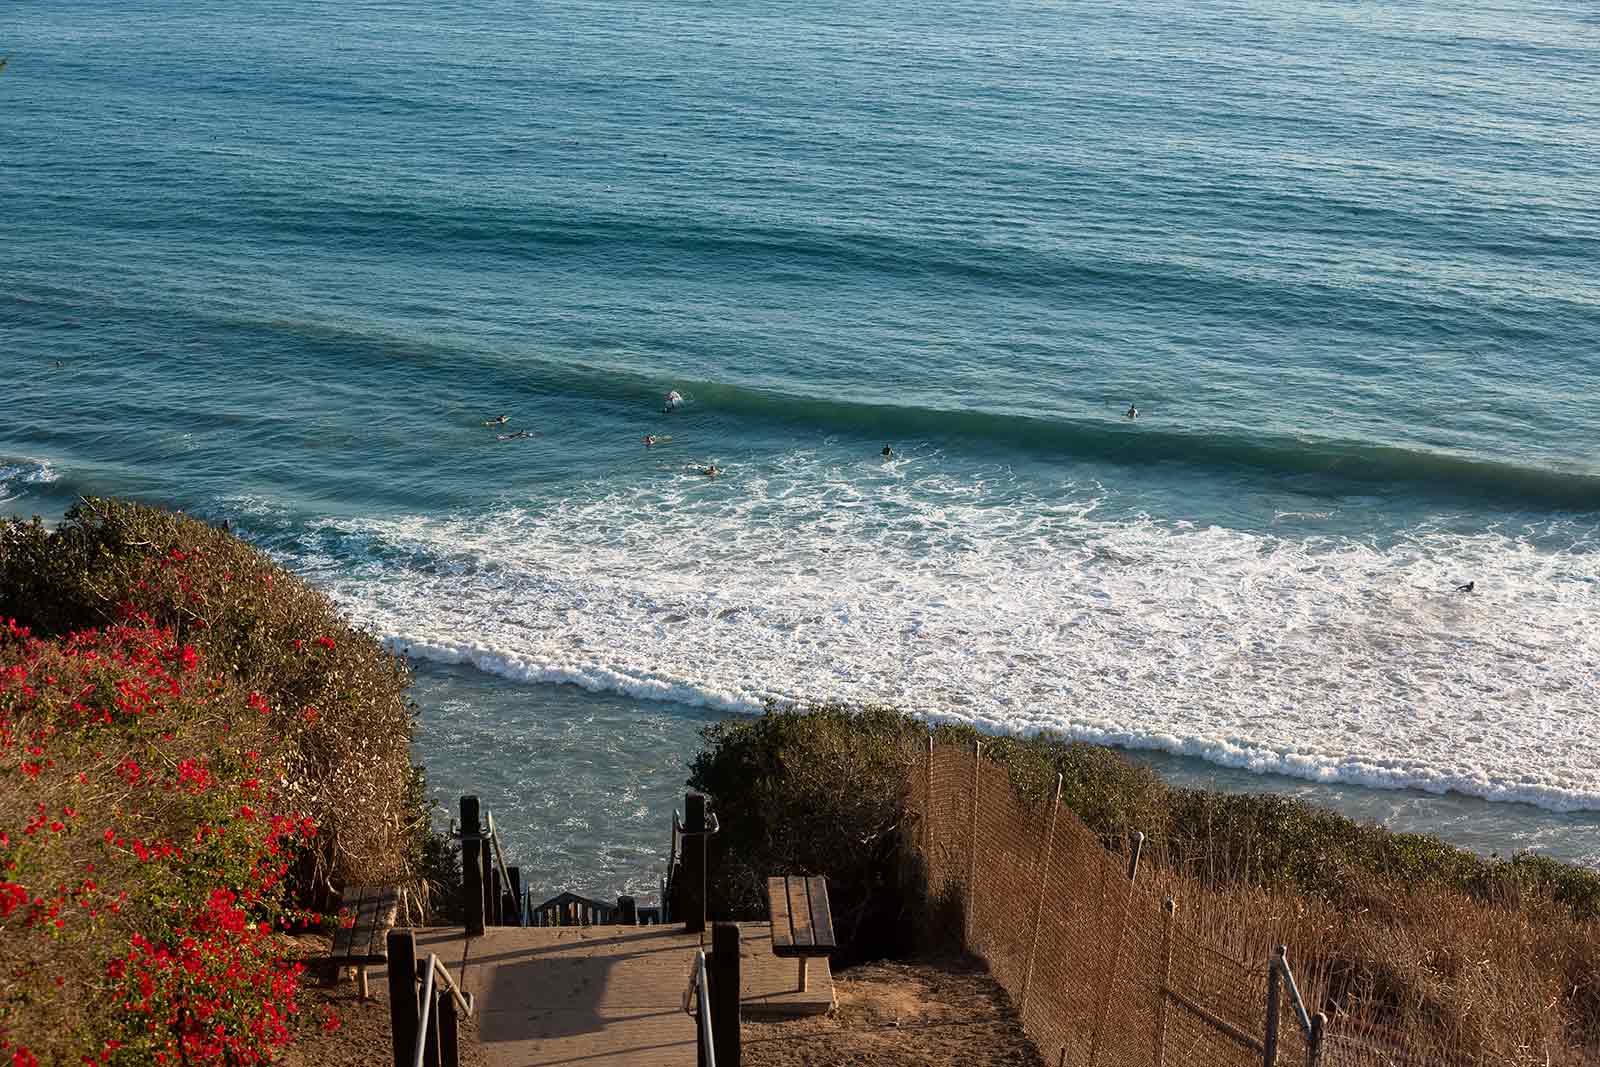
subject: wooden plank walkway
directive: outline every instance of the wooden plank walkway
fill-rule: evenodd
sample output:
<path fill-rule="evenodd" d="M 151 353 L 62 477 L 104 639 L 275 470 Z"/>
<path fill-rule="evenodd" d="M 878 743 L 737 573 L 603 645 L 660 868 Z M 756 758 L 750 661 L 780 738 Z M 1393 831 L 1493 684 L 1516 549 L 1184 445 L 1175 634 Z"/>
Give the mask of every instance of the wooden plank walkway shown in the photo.
<path fill-rule="evenodd" d="M 467 939 L 460 928 L 428 928 L 416 930 L 418 959 L 435 952 L 477 999 L 479 1035 L 490 1067 L 625 1067 L 691 1067 L 696 1059 L 694 1022 L 680 1008 L 699 937 L 675 925 L 640 927 L 489 928 L 484 936 Z M 772 955 L 769 923 L 741 923 L 741 1016 L 747 1019 L 826 1013 L 834 1001 L 831 974 L 826 959 L 808 960 L 807 991 L 799 992 L 796 962 Z"/>

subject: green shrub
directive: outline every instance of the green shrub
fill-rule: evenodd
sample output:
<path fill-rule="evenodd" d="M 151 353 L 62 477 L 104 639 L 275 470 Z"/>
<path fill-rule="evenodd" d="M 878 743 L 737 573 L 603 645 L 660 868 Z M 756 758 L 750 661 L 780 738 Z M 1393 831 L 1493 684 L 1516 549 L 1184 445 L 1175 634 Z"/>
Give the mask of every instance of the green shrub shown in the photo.
<path fill-rule="evenodd" d="M 1044 734 L 1028 738 L 987 736 L 970 727 L 931 724 L 891 708 L 837 704 L 772 708 L 758 717 L 729 719 L 703 729 L 704 746 L 691 765 L 690 785 L 709 794 L 723 826 L 711 849 L 710 903 L 713 914 L 755 919 L 765 914 L 764 877 L 779 873 L 828 874 L 844 960 L 894 953 L 909 933 L 898 881 L 904 858 L 900 844 L 903 805 L 911 768 L 925 753 L 931 729 L 935 743 L 968 746 L 982 740 L 984 758 L 1004 767 L 1021 795 L 1032 803 L 1045 803 L 1061 773 L 1064 801 L 1108 847 L 1119 849 L 1135 829 L 1146 834 L 1146 856 L 1211 886 L 1241 885 L 1308 895 L 1337 909 L 1360 912 L 1384 886 L 1406 891 L 1432 887 L 1460 892 L 1474 900 L 1520 908 L 1555 902 L 1580 921 L 1600 917 L 1600 873 L 1541 857 L 1484 858 L 1425 835 L 1393 833 L 1278 795 L 1235 795 L 1169 788 L 1150 770 L 1133 764 L 1115 751 Z"/>

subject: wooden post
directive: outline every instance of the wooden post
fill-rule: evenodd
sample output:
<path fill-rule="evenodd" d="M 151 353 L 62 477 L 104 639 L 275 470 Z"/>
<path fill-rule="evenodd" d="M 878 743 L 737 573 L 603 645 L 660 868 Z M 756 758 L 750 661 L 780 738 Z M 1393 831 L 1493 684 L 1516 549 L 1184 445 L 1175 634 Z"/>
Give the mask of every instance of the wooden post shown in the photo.
<path fill-rule="evenodd" d="M 1321 1049 L 1324 1037 L 1326 1024 L 1326 1015 L 1320 1011 L 1312 1016 L 1312 1028 L 1308 1043 L 1307 1067 L 1320 1067 L 1321 1059 Z"/>
<path fill-rule="evenodd" d="M 964 948 L 974 949 L 975 878 L 976 874 L 979 789 L 980 784 L 982 741 L 975 743 L 971 825 L 969 844 L 969 865 L 964 896 Z"/>
<path fill-rule="evenodd" d="M 1132 845 L 1128 868 L 1128 879 L 1130 883 L 1135 881 L 1145 839 L 1143 832 L 1135 831 L 1131 839 Z"/>
<path fill-rule="evenodd" d="M 705 929 L 706 909 L 706 854 L 705 817 L 706 799 L 704 795 L 689 792 L 685 799 L 685 817 L 684 834 L 681 845 L 683 866 L 681 874 L 682 888 L 679 898 L 682 904 L 686 932 L 703 933 Z"/>
<path fill-rule="evenodd" d="M 633 896 L 623 895 L 618 897 L 617 904 L 617 920 L 620 925 L 638 925 L 638 918 L 636 900 Z"/>
<path fill-rule="evenodd" d="M 1173 933 L 1176 906 L 1175 899 L 1168 897 L 1163 904 L 1164 916 L 1163 920 L 1160 985 L 1158 991 L 1157 1013 L 1155 1028 L 1155 1052 L 1154 1067 L 1165 1067 L 1165 1046 L 1173 948 Z"/>
<path fill-rule="evenodd" d="M 741 957 L 740 930 L 735 922 L 718 922 L 713 925 L 713 950 L 707 963 L 711 989 L 712 1042 L 718 1067 L 739 1067 L 741 1055 L 740 1020 Z"/>
<path fill-rule="evenodd" d="M 460 1067 L 459 1049 L 459 1017 L 454 997 L 447 992 L 440 1000 L 439 1011 L 439 1051 L 441 1067 Z"/>
<path fill-rule="evenodd" d="M 390 930 L 386 939 L 388 958 L 388 980 L 394 1060 L 395 1065 L 408 1065 L 413 1062 L 419 1019 L 416 973 L 416 954 L 414 934 L 409 930 Z"/>
<path fill-rule="evenodd" d="M 488 908 L 486 916 L 486 924 L 496 926 L 503 925 L 503 908 L 505 887 L 502 886 L 502 878 L 497 864 L 491 864 L 488 879 L 489 891 L 487 899 L 488 903 Z"/>
<path fill-rule="evenodd" d="M 431 991 L 432 1005 L 429 1014 L 428 1022 L 424 1036 L 424 1050 L 423 1067 L 441 1067 L 440 1050 L 440 1032 L 441 1026 L 440 1013 L 441 987 L 436 973 L 435 983 Z"/>
<path fill-rule="evenodd" d="M 483 899 L 483 911 L 485 924 L 495 924 L 495 897 L 492 891 L 491 871 L 494 867 L 492 842 L 486 837 L 482 840 L 479 855 L 481 867 L 480 883 Z"/>
<path fill-rule="evenodd" d="M 1043 845 L 1038 894 L 1031 938 L 1019 1001 L 1018 1022 L 1025 1020 L 1028 997 L 1038 943 L 1042 926 L 1042 916 L 1047 890 L 1056 823 L 1063 787 L 1063 776 L 1058 772 L 1055 792 L 1048 827 Z"/>
<path fill-rule="evenodd" d="M 523 891 L 520 871 L 519 867 L 513 866 L 508 868 L 508 873 L 511 879 L 511 884 L 508 902 L 509 911 L 508 916 L 509 920 L 520 925 L 525 924 L 526 918 L 523 908 Z"/>
<path fill-rule="evenodd" d="M 483 894 L 480 882 L 482 867 L 480 856 L 482 842 L 478 839 L 480 811 L 478 798 L 474 796 L 461 796 L 460 801 L 462 848 L 464 924 L 467 936 L 481 936 L 485 930 L 485 918 L 482 904 Z"/>
<path fill-rule="evenodd" d="M 1266 1009 L 1263 1060 L 1263 1067 L 1275 1067 L 1276 1063 L 1279 1037 L 1279 1017 L 1281 1002 L 1282 968 L 1286 950 L 1285 946 L 1279 945 L 1275 957 L 1269 965 L 1266 999 Z"/>

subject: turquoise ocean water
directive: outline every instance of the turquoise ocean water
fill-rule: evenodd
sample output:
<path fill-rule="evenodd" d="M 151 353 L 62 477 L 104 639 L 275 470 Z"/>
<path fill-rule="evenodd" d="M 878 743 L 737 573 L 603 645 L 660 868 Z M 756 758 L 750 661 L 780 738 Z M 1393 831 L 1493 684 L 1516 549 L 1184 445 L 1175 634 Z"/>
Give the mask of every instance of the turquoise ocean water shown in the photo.
<path fill-rule="evenodd" d="M 0 416 L 0 512 L 58 515 L 80 494 L 130 494 L 235 526 L 417 661 L 424 720 L 418 748 L 442 794 L 479 791 L 509 827 L 536 885 L 603 892 L 651 884 L 696 728 L 775 698 L 878 699 L 998 731 L 1050 729 L 1127 747 L 1177 781 L 1284 790 L 1488 851 L 1528 847 L 1600 864 L 1600 66 L 1600 18 L 1590 3 L 1370 2 L 935 0 L 923 4 L 371 3 L 10 0 L 0 14 Z M 481 422 L 500 413 L 534 437 L 502 441 Z"/>

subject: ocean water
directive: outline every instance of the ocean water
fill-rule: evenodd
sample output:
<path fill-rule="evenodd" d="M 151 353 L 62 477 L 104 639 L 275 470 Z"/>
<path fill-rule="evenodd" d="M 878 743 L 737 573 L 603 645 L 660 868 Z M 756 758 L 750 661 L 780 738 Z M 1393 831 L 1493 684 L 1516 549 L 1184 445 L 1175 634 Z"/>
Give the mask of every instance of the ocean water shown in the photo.
<path fill-rule="evenodd" d="M 651 886 L 698 727 L 776 699 L 881 700 L 998 732 L 1048 729 L 1141 752 L 1175 781 L 1287 790 L 1407 829 L 1435 830 L 1481 851 L 1539 850 L 1600 865 L 1600 100 L 1600 16 L 1585 2 L 1121 2 L 945 0 L 899 5 L 377 3 L 11 0 L 0 17 L 0 511 L 57 516 L 80 494 L 123 494 L 226 519 L 418 663 L 419 751 L 443 797 L 476 790 L 494 807 L 536 885 L 604 892 Z"/>

